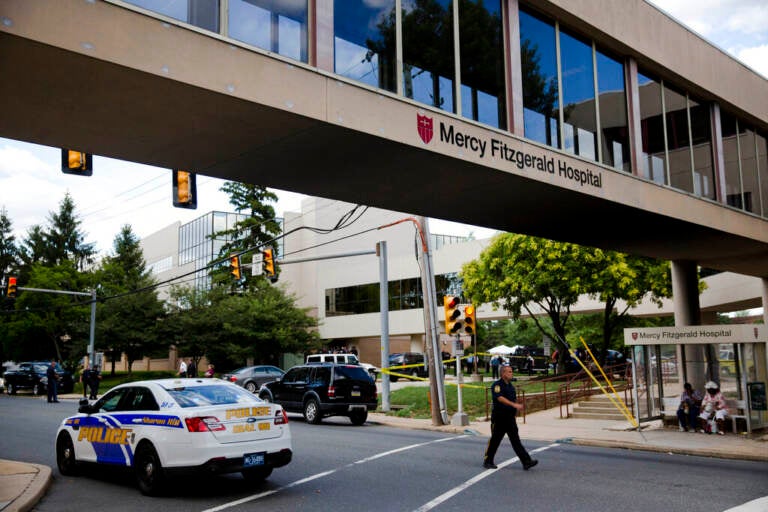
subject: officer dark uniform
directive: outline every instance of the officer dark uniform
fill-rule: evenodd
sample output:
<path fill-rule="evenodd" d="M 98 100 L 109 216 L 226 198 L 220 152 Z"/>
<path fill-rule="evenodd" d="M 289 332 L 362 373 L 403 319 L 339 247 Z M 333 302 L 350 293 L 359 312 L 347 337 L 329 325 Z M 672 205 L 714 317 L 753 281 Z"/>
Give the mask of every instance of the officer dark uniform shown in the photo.
<path fill-rule="evenodd" d="M 516 408 L 511 404 L 516 404 L 516 390 L 512 382 L 512 368 L 508 365 L 502 365 L 500 369 L 500 378 L 491 385 L 493 405 L 491 417 L 491 435 L 484 456 L 483 467 L 489 469 L 495 469 L 494 457 L 502 439 L 507 435 L 517 456 L 522 463 L 523 469 L 528 470 L 539 462 L 531 457 L 521 443 L 516 422 Z"/>

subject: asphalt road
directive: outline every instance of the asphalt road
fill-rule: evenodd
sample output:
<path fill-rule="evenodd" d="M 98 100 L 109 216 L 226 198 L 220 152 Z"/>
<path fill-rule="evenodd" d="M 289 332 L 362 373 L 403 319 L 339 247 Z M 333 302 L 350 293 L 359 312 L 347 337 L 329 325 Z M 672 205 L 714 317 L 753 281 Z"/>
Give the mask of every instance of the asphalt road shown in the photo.
<path fill-rule="evenodd" d="M 485 471 L 480 465 L 487 438 L 470 435 L 455 435 L 429 431 L 405 430 L 370 424 L 355 428 L 346 418 L 327 419 L 320 425 L 307 425 L 299 415 L 290 415 L 295 454 L 292 464 L 276 470 L 264 484 L 250 485 L 237 475 L 177 480 L 164 498 L 149 498 L 140 494 L 127 471 L 93 470 L 75 478 L 61 476 L 54 468 L 54 483 L 35 510 L 45 512 L 96 510 L 115 512 L 155 509 L 166 511 L 242 511 L 258 509 L 274 511 L 459 511 L 502 508 L 530 512 L 619 510 L 623 512 L 678 511 L 720 512 L 763 496 L 768 485 L 768 467 L 762 463 L 607 449 L 525 442 L 541 463 L 530 471 L 522 471 L 508 443 L 503 443 L 497 456 L 498 470 Z M 12 397 L 0 396 L 0 457 L 55 466 L 53 440 L 58 423 L 77 409 L 74 400 L 50 405 L 43 399 L 20 395 Z"/>

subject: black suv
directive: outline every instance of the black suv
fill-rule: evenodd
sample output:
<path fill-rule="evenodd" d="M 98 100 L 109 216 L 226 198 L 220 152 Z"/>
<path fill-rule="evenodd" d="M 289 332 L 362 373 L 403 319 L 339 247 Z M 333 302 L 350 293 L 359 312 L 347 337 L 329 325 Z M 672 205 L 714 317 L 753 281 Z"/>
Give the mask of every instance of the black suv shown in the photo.
<path fill-rule="evenodd" d="M 50 361 L 34 361 L 20 363 L 16 369 L 6 371 L 4 376 L 6 392 L 10 395 L 16 394 L 17 390 L 24 389 L 30 389 L 34 395 L 45 394 L 47 391 L 47 370 L 50 365 Z M 74 382 L 71 373 L 63 368 L 59 363 L 56 363 L 56 372 L 59 384 L 56 393 L 65 394 L 73 392 Z"/>
<path fill-rule="evenodd" d="M 290 368 L 283 377 L 276 381 L 263 384 L 259 392 L 259 398 L 281 405 L 286 411 L 303 413 L 304 417 L 308 423 L 319 424 L 325 416 L 347 416 L 354 425 L 363 425 L 367 419 L 368 412 L 377 409 L 377 392 L 375 383 L 367 371 L 360 365 L 328 363 L 314 363 L 307 365 L 301 365 Z"/>
<path fill-rule="evenodd" d="M 403 353 L 394 353 L 389 355 L 389 368 L 413 365 L 419 365 L 406 368 L 394 368 L 392 371 L 398 374 L 403 374 L 421 377 L 426 377 L 428 374 L 425 364 L 424 354 L 411 352 L 407 352 Z M 390 374 L 390 378 L 391 382 L 397 382 L 399 375 Z"/>

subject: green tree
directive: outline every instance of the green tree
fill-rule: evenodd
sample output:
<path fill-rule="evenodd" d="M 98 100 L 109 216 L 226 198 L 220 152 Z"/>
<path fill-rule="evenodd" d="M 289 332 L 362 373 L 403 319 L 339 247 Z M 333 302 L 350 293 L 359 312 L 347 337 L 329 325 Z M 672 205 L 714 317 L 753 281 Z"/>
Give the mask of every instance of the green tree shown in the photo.
<path fill-rule="evenodd" d="M 169 313 L 162 331 L 176 344 L 180 354 L 198 359 L 204 355 L 219 368 L 228 368 L 241 365 L 248 359 L 252 359 L 258 363 L 279 365 L 281 354 L 293 352 L 306 352 L 317 338 L 316 321 L 306 311 L 295 306 L 295 298 L 284 293 L 280 287 L 272 286 L 264 280 L 258 280 L 259 285 L 253 286 L 241 293 L 231 294 L 223 287 L 215 287 L 210 290 L 199 290 L 189 287 L 174 287 L 171 292 L 172 299 L 169 303 Z"/>
<path fill-rule="evenodd" d="M 85 297 L 42 292 L 23 291 L 16 300 L 13 318 L 8 324 L 8 337 L 5 348 L 7 355 L 14 359 L 48 359 L 53 357 L 72 364 L 78 356 L 78 347 L 86 343 L 89 335 L 90 305 Z M 77 271 L 73 262 L 66 260 L 56 266 L 46 266 L 40 263 L 34 264 L 29 272 L 29 280 L 23 286 L 40 289 L 83 292 L 90 286 L 90 276 Z M 61 338 L 68 335 L 70 341 L 64 343 Z"/>
<path fill-rule="evenodd" d="M 124 225 L 112 244 L 114 253 L 104 258 L 97 275 L 99 286 L 99 296 L 105 299 L 98 307 L 96 328 L 99 345 L 108 348 L 113 362 L 112 370 L 114 374 L 114 361 L 123 352 L 127 358 L 129 375 L 132 370 L 132 362 L 157 349 L 159 345 L 157 326 L 164 313 L 163 304 L 158 298 L 151 275 L 146 269 L 146 265 L 138 239 L 132 231 L 130 225 Z"/>
<path fill-rule="evenodd" d="M 51 213 L 49 219 L 51 227 L 44 233 L 45 245 L 45 257 L 48 263 L 55 265 L 67 260 L 72 261 L 78 271 L 84 271 L 93 261 L 95 252 L 94 244 L 84 242 L 85 237 L 80 228 L 81 222 L 75 212 L 75 206 L 68 192 L 61 203 L 58 213 Z"/>
<path fill-rule="evenodd" d="M 12 223 L 7 213 L 7 211 L 4 206 L 0 211 L 0 282 L 6 282 L 6 276 L 17 270 L 19 265 L 18 254 L 18 250 L 12 228 Z"/>
<path fill-rule="evenodd" d="M 229 200 L 236 212 L 246 214 L 245 218 L 236 222 L 230 229 L 212 234 L 213 237 L 227 240 L 221 247 L 219 255 L 222 259 L 231 254 L 240 254 L 241 263 L 250 262 L 253 253 L 272 243 L 281 232 L 281 225 L 275 218 L 274 207 L 267 203 L 277 201 L 277 195 L 265 187 L 237 182 L 226 182 L 220 189 L 229 195 Z M 214 282 L 227 282 L 231 277 L 221 268 L 218 272 L 214 271 Z M 273 256 L 277 259 L 277 246 Z M 257 280 L 247 280 L 249 284 Z"/>

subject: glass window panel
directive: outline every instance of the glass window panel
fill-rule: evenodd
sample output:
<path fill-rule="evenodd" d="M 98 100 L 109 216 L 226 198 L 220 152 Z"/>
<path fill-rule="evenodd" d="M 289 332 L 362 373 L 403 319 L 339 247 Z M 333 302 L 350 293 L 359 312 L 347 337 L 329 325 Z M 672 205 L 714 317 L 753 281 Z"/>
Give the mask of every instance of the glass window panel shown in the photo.
<path fill-rule="evenodd" d="M 739 134 L 741 173 L 743 188 L 743 202 L 742 209 L 751 212 L 756 212 L 755 206 L 758 200 L 756 186 L 749 184 L 754 184 L 758 173 L 755 149 L 756 140 L 755 137 L 755 132 L 749 129 L 742 129 Z"/>
<path fill-rule="evenodd" d="M 307 0 L 229 0 L 228 28 L 230 37 L 298 61 L 307 62 L 308 55 L 307 48 L 307 25 L 308 15 Z"/>
<path fill-rule="evenodd" d="M 219 32 L 219 0 L 125 0 L 126 2 L 143 8 L 213 32 Z"/>
<path fill-rule="evenodd" d="M 642 177 L 660 184 L 666 184 L 666 156 L 664 140 L 661 94 L 661 86 L 659 82 L 641 73 L 638 73 L 638 82 L 641 124 L 642 148 Z"/>
<path fill-rule="evenodd" d="M 505 91 L 503 51 L 503 30 L 500 0 L 466 0 L 460 3 L 459 19 L 460 43 L 462 111 L 462 116 L 499 128 L 505 128 Z"/>
<path fill-rule="evenodd" d="M 597 153 L 596 149 L 597 139 L 593 57 L 591 44 L 583 41 L 561 30 L 560 35 L 560 44 L 562 75 L 562 89 L 563 117 L 565 125 L 572 128 L 564 132 L 563 149 L 569 152 L 596 160 Z"/>
<path fill-rule="evenodd" d="M 395 0 L 384 0 L 374 3 L 358 0 L 334 0 L 334 41 L 335 45 L 334 62 L 336 73 L 365 83 L 369 85 L 391 91 L 396 91 L 396 60 L 394 16 Z"/>
<path fill-rule="evenodd" d="M 618 170 L 630 171 L 630 158 L 624 70 L 622 62 L 608 56 L 600 51 L 596 51 L 598 83 L 599 109 L 602 151 L 602 162 Z"/>
<path fill-rule="evenodd" d="M 520 13 L 521 61 L 522 73 L 524 120 L 524 134 L 526 138 L 554 147 L 560 147 L 559 138 L 559 95 L 557 77 L 557 64 L 555 40 L 555 29 L 553 24 L 521 9 Z"/>
<path fill-rule="evenodd" d="M 689 105 L 691 129 L 691 145 L 694 163 L 694 193 L 702 197 L 715 199 L 715 181 L 712 150 L 712 144 L 710 110 L 709 104 L 703 104 L 689 97 Z"/>
<path fill-rule="evenodd" d="M 689 135 L 687 104 L 686 96 L 676 91 L 665 84 L 664 89 L 664 100 L 668 156 L 669 160 L 670 186 L 681 190 L 694 193 L 691 164 L 691 151 Z"/>
<path fill-rule="evenodd" d="M 766 134 L 762 133 L 756 135 L 757 148 L 758 172 L 760 188 L 760 195 L 761 199 L 760 204 L 760 209 L 755 209 L 756 212 L 762 211 L 761 215 L 766 218 L 768 218 L 768 146 Z"/>
<path fill-rule="evenodd" d="M 403 39 L 403 84 L 405 96 L 426 104 L 451 112 L 455 112 L 455 106 L 453 90 L 454 71 L 453 30 L 453 19 L 451 2 L 447 0 L 434 0 L 430 2 L 403 3 L 402 25 Z"/>
<path fill-rule="evenodd" d="M 743 209 L 742 186 L 739 165 L 739 155 L 737 135 L 737 125 L 736 118 L 727 112 L 721 111 L 720 118 L 722 142 L 725 170 L 726 199 L 727 205 Z"/>

